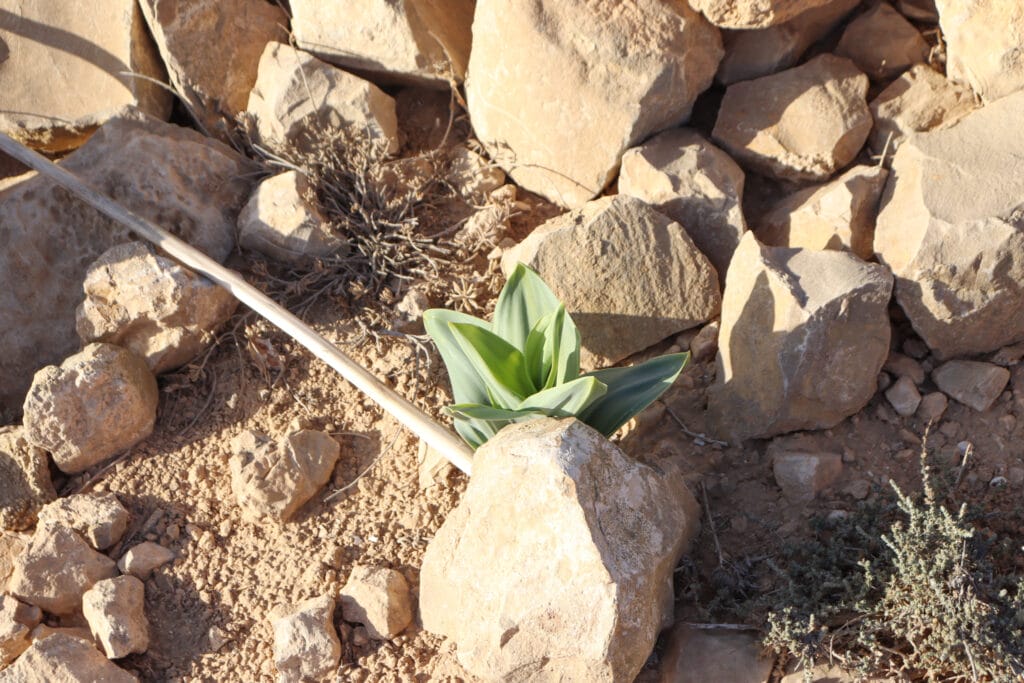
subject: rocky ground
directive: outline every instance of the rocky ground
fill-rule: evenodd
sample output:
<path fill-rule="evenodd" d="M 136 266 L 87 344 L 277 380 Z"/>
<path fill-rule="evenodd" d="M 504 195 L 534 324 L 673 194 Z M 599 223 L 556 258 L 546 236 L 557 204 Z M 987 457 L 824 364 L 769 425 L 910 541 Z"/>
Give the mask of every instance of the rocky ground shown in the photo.
<path fill-rule="evenodd" d="M 320 0 L 206 2 L 101 0 L 90 11 L 0 0 L 0 128 L 243 275 L 436 420 L 452 400 L 444 366 L 422 327 L 423 310 L 441 306 L 486 318 L 515 263 L 531 265 L 564 302 L 582 334 L 584 368 L 635 364 L 659 354 L 689 350 L 690 362 L 671 388 L 608 441 L 578 424 L 540 420 L 515 427 L 478 452 L 471 480 L 319 360 L 204 278 L 143 243 L 48 180 L 0 153 L 0 464 L 0 681 L 486 680 L 791 681 L 803 679 L 796 645 L 764 649 L 765 603 L 797 575 L 789 548 L 814 538 L 814 518 L 836 524 L 892 502 L 892 485 L 915 494 L 923 489 L 921 452 L 945 485 L 945 503 L 969 506 L 973 556 L 993 558 L 985 586 L 1023 571 L 1024 489 L 1024 164 L 1024 12 L 995 0 L 710 0 L 616 3 L 522 2 L 365 3 L 356 15 Z M 999 651 L 1006 668 L 954 672 L 907 665 L 908 643 L 886 634 L 876 669 L 897 680 L 1017 680 L 1024 668 L 1019 650 Z M 814 681 L 844 678 L 842 653 L 809 674 Z M 834 637 L 863 617 L 827 623 Z"/>

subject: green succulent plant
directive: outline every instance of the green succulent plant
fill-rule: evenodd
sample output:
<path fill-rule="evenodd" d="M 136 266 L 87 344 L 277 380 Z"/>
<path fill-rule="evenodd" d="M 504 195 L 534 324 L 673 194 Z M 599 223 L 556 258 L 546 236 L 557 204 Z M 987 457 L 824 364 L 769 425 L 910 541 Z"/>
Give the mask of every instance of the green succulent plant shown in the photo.
<path fill-rule="evenodd" d="M 607 368 L 580 375 L 580 334 L 563 305 L 536 272 L 520 263 L 509 277 L 497 301 L 493 322 L 450 310 L 432 309 L 424 312 L 425 329 L 436 344 L 449 373 L 455 404 L 445 409 L 453 416 L 455 429 L 472 448 L 477 448 L 508 424 L 546 416 L 575 417 L 608 436 L 658 398 L 673 383 L 689 359 L 689 353 L 668 354 L 631 367 Z"/>

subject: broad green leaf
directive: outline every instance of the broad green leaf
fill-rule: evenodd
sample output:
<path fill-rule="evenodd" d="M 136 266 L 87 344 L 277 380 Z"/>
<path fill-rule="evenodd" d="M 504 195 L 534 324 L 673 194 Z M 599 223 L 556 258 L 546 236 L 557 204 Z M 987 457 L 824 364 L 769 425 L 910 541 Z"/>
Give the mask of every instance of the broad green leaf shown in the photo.
<path fill-rule="evenodd" d="M 526 409 L 522 410 L 498 408 L 488 405 L 474 404 L 456 404 L 446 408 L 447 412 L 472 420 L 478 420 L 486 422 L 509 421 L 519 420 L 525 417 L 535 417 L 544 413 L 538 409 Z"/>
<path fill-rule="evenodd" d="M 508 423 L 491 423 L 483 421 L 466 419 L 456 415 L 453 421 L 456 432 L 475 450 L 497 433 L 497 431 Z"/>
<path fill-rule="evenodd" d="M 538 410 L 545 415 L 556 417 L 577 416 L 596 401 L 606 394 L 608 388 L 604 383 L 593 377 L 580 377 L 569 382 L 541 391 L 530 396 L 517 406 L 517 410 Z"/>
<path fill-rule="evenodd" d="M 559 336 L 553 332 L 558 326 L 560 314 L 564 319 L 564 307 L 560 306 L 541 318 L 529 332 L 524 348 L 524 353 L 531 378 L 537 387 L 549 388 L 549 378 L 553 382 L 554 376 L 552 372 L 555 351 L 551 350 L 553 345 L 557 347 Z"/>
<path fill-rule="evenodd" d="M 452 387 L 453 397 L 456 403 L 484 403 L 488 400 L 485 383 L 474 369 L 472 364 L 448 326 L 449 322 L 476 326 L 488 331 L 490 326 L 487 322 L 466 314 L 442 309 L 430 309 L 423 314 L 424 327 L 435 343 L 447 369 Z"/>
<path fill-rule="evenodd" d="M 579 362 L 581 339 L 580 334 L 570 315 L 566 312 L 560 327 L 560 334 L 557 349 L 554 353 L 555 361 L 553 369 L 553 378 L 549 382 L 548 386 L 554 386 L 577 379 L 580 374 Z"/>
<path fill-rule="evenodd" d="M 588 373 L 583 377 L 594 377 L 608 386 L 607 393 L 594 402 L 580 415 L 580 419 L 609 437 L 622 425 L 649 405 L 671 386 L 689 359 L 689 353 L 677 353 L 658 357 L 636 366 L 623 368 L 608 368 Z"/>
<path fill-rule="evenodd" d="M 457 401 L 461 403 L 489 403 L 498 407 L 514 407 L 526 397 L 536 392 L 536 388 L 533 384 L 527 372 L 525 358 L 522 352 L 497 335 L 481 327 L 471 324 L 451 322 L 448 327 L 476 373 L 483 381 L 491 400 Z"/>
<path fill-rule="evenodd" d="M 499 295 L 494 314 L 493 331 L 499 336 L 521 351 L 525 351 L 528 334 L 535 326 L 539 320 L 561 305 L 558 299 L 535 271 L 521 263 L 516 266 Z"/>

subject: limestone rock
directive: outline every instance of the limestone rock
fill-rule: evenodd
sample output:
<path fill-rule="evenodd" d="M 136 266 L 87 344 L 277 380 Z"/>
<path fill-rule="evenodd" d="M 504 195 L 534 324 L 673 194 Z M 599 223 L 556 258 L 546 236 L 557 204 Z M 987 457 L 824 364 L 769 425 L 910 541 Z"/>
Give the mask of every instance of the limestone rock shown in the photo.
<path fill-rule="evenodd" d="M 6 587 L 13 572 L 16 559 L 24 550 L 31 537 L 27 534 L 22 534 L 14 532 L 4 532 L 0 531 L 0 587 Z"/>
<path fill-rule="evenodd" d="M 191 111 L 211 134 L 227 137 L 227 124 L 245 110 L 249 94 L 256 82 L 259 60 L 267 43 L 273 41 L 287 41 L 288 16 L 278 6 L 259 0 L 139 0 L 142 10 L 166 66 L 171 83 L 189 105 Z"/>
<path fill-rule="evenodd" d="M 876 81 L 884 81 L 895 77 L 913 65 L 927 62 L 930 50 L 929 46 L 917 29 L 889 4 L 884 2 L 876 5 L 850 23 L 845 30 L 835 50 L 835 54 L 852 60 L 860 70 Z"/>
<path fill-rule="evenodd" d="M 425 491 L 437 485 L 444 483 L 454 468 L 449 460 L 439 452 L 428 445 L 424 441 L 420 441 L 417 455 L 418 475 L 418 483 L 421 491 Z"/>
<path fill-rule="evenodd" d="M 968 115 L 952 128 L 913 136 L 904 142 L 896 153 L 876 226 L 875 247 L 879 260 L 891 268 L 896 278 L 896 298 L 916 331 L 940 361 L 957 356 L 989 352 L 1024 339 L 1024 135 L 1024 92 L 1008 96 Z"/>
<path fill-rule="evenodd" d="M 74 325 L 75 311 L 82 300 L 81 283 L 90 264 L 110 247 L 130 240 L 130 231 L 57 188 L 54 182 L 37 175 L 26 175 L 0 188 L 0 300 L 0 409 L 19 410 L 36 369 L 59 362 L 80 347 Z M 189 130 L 127 112 L 102 126 L 84 146 L 64 159 L 60 165 L 100 192 L 113 197 L 128 209 L 159 224 L 213 258 L 222 261 L 233 250 L 236 214 L 250 193 L 252 164 L 229 148 Z"/>
<path fill-rule="evenodd" d="M 702 362 L 713 359 L 717 353 L 720 328 L 719 321 L 713 321 L 702 327 L 690 342 L 689 349 L 691 356 L 693 362 Z"/>
<path fill-rule="evenodd" d="M 199 355 L 210 343 L 211 333 L 230 318 L 237 306 L 237 300 L 225 289 L 169 259 L 155 254 L 150 246 L 141 242 L 131 242 L 111 248 L 89 267 L 83 286 L 86 298 L 76 311 L 76 330 L 84 343 L 106 342 L 130 349 L 143 359 L 155 375 L 184 365 Z"/>
<path fill-rule="evenodd" d="M 13 572 L 8 587 L 10 593 L 21 600 L 57 615 L 71 614 L 80 608 L 83 594 L 98 581 L 116 576 L 117 572 L 114 562 L 91 548 L 78 533 L 60 525 L 40 525 L 24 551 L 15 559 Z"/>
<path fill-rule="evenodd" d="M 812 45 L 825 36 L 850 12 L 859 4 L 859 0 L 831 0 L 831 1 L 803 12 L 786 22 L 755 30 L 723 30 L 724 56 L 716 74 L 716 80 L 725 85 L 769 75 L 796 65 L 801 57 Z"/>
<path fill-rule="evenodd" d="M 338 667 L 341 654 L 341 644 L 334 627 L 333 620 L 335 601 L 327 595 L 305 600 L 290 613 L 272 621 L 274 636 L 274 661 L 282 681 L 309 681 L 326 680 Z"/>
<path fill-rule="evenodd" d="M 239 215 L 239 242 L 242 247 L 256 251 L 284 263 L 301 264 L 318 257 L 326 257 L 345 251 L 348 243 L 333 232 L 326 219 L 309 199 L 310 186 L 306 178 L 295 171 L 288 171 L 263 180 Z"/>
<path fill-rule="evenodd" d="M 895 151 L 904 139 L 914 133 L 949 127 L 977 108 L 969 89 L 946 79 L 939 73 L 927 65 L 920 64 L 913 67 L 894 81 L 869 104 L 874 120 L 874 125 L 869 139 L 872 150 L 880 154 L 889 142 L 889 152 Z"/>
<path fill-rule="evenodd" d="M 31 630 L 42 620 L 41 610 L 37 607 L 27 605 L 6 594 L 0 594 L 0 668 L 9 663 L 29 647 Z"/>
<path fill-rule="evenodd" d="M 619 195 L 595 200 L 578 210 L 556 217 L 537 228 L 522 243 L 504 253 L 501 266 L 508 275 L 519 261 L 535 269 L 561 300 L 581 332 L 583 350 L 593 362 L 612 363 L 673 334 L 710 320 L 719 313 L 721 298 L 716 271 L 679 224 L 654 211 L 638 198 Z"/>
<path fill-rule="evenodd" d="M 621 194 L 637 197 L 682 226 L 697 247 L 715 267 L 722 284 L 732 255 L 747 226 L 742 211 L 742 197 L 745 178 L 743 172 L 727 154 L 710 143 L 695 131 L 688 129 L 674 129 L 657 135 L 640 146 L 628 150 L 623 156 L 618 185 Z"/>
<path fill-rule="evenodd" d="M 154 570 L 173 560 L 175 556 L 174 552 L 156 543 L 147 541 L 131 547 L 118 562 L 118 567 L 122 573 L 132 575 L 144 581 L 149 578 Z"/>
<path fill-rule="evenodd" d="M 932 372 L 932 379 L 940 390 L 951 397 L 979 412 L 983 412 L 989 408 L 1000 395 L 1010 379 L 1010 371 L 1005 368 L 988 363 L 960 360 L 955 360 L 944 363 Z"/>
<path fill-rule="evenodd" d="M 452 511 L 427 548 L 420 575 L 420 610 L 424 629 L 447 636 L 456 644 L 458 660 L 468 671 L 485 680 L 522 681 L 542 680 L 633 681 L 651 652 L 671 598 L 671 573 L 698 528 L 699 509 L 677 469 L 657 471 L 632 459 L 591 428 L 575 420 L 543 418 L 505 428 L 474 454 L 474 473 L 458 507 Z"/>
<path fill-rule="evenodd" d="M 749 232 L 738 247 L 728 274 L 722 311 L 717 378 L 709 393 L 709 419 L 713 432 L 736 438 L 767 437 L 795 430 L 831 427 L 864 407 L 876 391 L 876 377 L 888 354 L 891 333 L 887 310 L 892 288 L 892 275 L 882 266 L 866 263 L 849 253 L 761 246 Z"/>
<path fill-rule="evenodd" d="M 839 477 L 842 471 L 842 455 L 835 453 L 814 453 L 780 450 L 775 450 L 770 448 L 775 479 L 787 499 L 794 503 L 804 503 L 812 501 L 818 493 L 833 484 Z"/>
<path fill-rule="evenodd" d="M 39 515 L 40 524 L 55 524 L 64 526 L 77 532 L 97 550 L 103 550 L 117 543 L 122 537 L 129 521 L 129 513 L 114 493 L 77 494 L 61 498 L 47 505 Z"/>
<path fill-rule="evenodd" d="M 363 566 L 358 565 L 353 567 L 348 580 L 339 593 L 344 619 L 349 622 L 363 624 L 366 628 L 369 637 L 376 640 L 390 640 L 403 631 L 413 621 L 413 610 L 409 587 L 405 577 L 394 569 Z"/>
<path fill-rule="evenodd" d="M 156 380 L 143 360 L 132 352 L 109 344 L 90 344 L 58 366 L 49 366 L 37 372 L 24 404 L 24 433 L 27 441 L 50 452 L 58 468 L 67 473 L 80 472 L 132 446 L 148 436 L 153 430 L 159 396 Z"/>
<path fill-rule="evenodd" d="M 145 612 L 144 583 L 134 576 L 121 576 L 99 581 L 83 595 L 83 613 L 95 638 L 109 659 L 116 659 L 135 653 L 145 652 L 149 645 L 149 627 Z"/>
<path fill-rule="evenodd" d="M 659 680 L 665 683 L 696 683 L 700 682 L 737 683 L 763 683 L 769 680 L 773 664 L 772 658 L 763 656 L 761 646 L 757 637 L 751 633 L 697 629 L 681 623 L 674 627 L 659 666 Z"/>
<path fill-rule="evenodd" d="M 292 29 L 299 47 L 348 70 L 366 74 L 376 82 L 401 83 L 447 89 L 451 81 L 463 82 L 474 34 L 471 28 L 474 12 L 474 0 L 347 0 L 342 4 L 312 0 L 292 0 Z"/>
<path fill-rule="evenodd" d="M 3 94 L 3 109 L 0 113 L 0 130 L 38 149 L 54 152 L 71 150 L 83 144 L 93 131 L 124 105 L 134 105 L 158 118 L 165 118 L 170 114 L 172 95 L 152 82 L 122 72 L 128 72 L 160 81 L 167 79 L 164 70 L 135 0 L 98 0 L 89 4 L 87 13 L 74 4 L 54 3 L 49 0 L 0 0 L 0 90 Z"/>
<path fill-rule="evenodd" d="M 288 521 L 296 511 L 328 482 L 340 453 L 340 446 L 329 434 L 304 429 L 290 433 L 274 445 L 252 431 L 243 432 L 233 443 L 234 452 L 229 461 L 232 491 L 245 517 L 256 520 L 266 517 L 282 522 Z"/>
<path fill-rule="evenodd" d="M 865 100 L 868 89 L 868 79 L 848 60 L 825 53 L 800 66 L 770 76 L 733 84 L 726 90 L 713 132 L 714 139 L 742 164 L 762 174 L 797 182 L 827 180 L 834 172 L 854 159 L 871 130 L 872 120 Z"/>
<path fill-rule="evenodd" d="M 94 646 L 95 642 L 89 629 L 83 626 L 71 627 L 52 627 L 44 623 L 41 623 L 31 630 L 31 641 L 40 640 L 54 634 L 62 634 L 81 639 L 92 646 Z"/>
<path fill-rule="evenodd" d="M 937 391 L 926 394 L 922 398 L 917 413 L 917 417 L 923 421 L 928 422 L 937 422 L 944 414 L 948 405 L 948 398 L 941 392 Z"/>
<path fill-rule="evenodd" d="M 701 12 L 713 23 L 718 26 L 735 29 L 752 29 L 768 27 L 786 22 L 811 9 L 827 4 L 831 0 L 693 0 L 692 4 L 695 9 Z"/>
<path fill-rule="evenodd" d="M 521 186 L 567 207 L 577 207 L 598 194 L 611 180 L 625 150 L 656 132 L 685 122 L 698 95 L 710 85 L 722 54 L 719 32 L 681 0 L 640 0 L 628 3 L 581 3 L 574 0 L 478 0 L 473 26 L 474 43 L 466 87 L 468 107 L 474 129 L 493 160 Z"/>
<path fill-rule="evenodd" d="M 948 78 L 966 82 L 988 103 L 1024 88 L 1024 4 L 1002 0 L 935 0 L 939 15 L 939 22 L 946 45 Z"/>
<path fill-rule="evenodd" d="M 826 184 L 799 190 L 776 203 L 761 218 L 755 229 L 757 237 L 765 244 L 775 246 L 798 247 L 820 250 L 828 249 L 850 251 L 866 261 L 874 256 L 873 244 L 874 230 L 880 200 L 888 173 L 882 166 L 853 166 L 841 176 Z"/>
<path fill-rule="evenodd" d="M 0 680 L 4 683 L 106 683 L 137 683 L 137 677 L 113 664 L 91 644 L 79 638 L 62 633 L 57 633 L 35 641 L 9 668 L 0 673 Z"/>
<path fill-rule="evenodd" d="M 247 111 L 256 118 L 257 140 L 273 149 L 282 150 L 293 149 L 308 152 L 317 144 L 322 144 L 316 132 L 345 128 L 355 137 L 366 137 L 381 144 L 392 154 L 399 149 L 398 128 L 394 100 L 373 84 L 324 62 L 307 53 L 278 42 L 269 42 L 260 59 L 257 82 L 249 95 Z"/>
<path fill-rule="evenodd" d="M 907 376 L 902 376 L 890 387 L 886 390 L 885 394 L 888 401 L 899 416 L 908 417 L 914 414 L 917 410 L 921 402 L 922 398 L 913 380 Z"/>
<path fill-rule="evenodd" d="M 24 437 L 22 427 L 0 427 L 0 483 L 0 530 L 20 531 L 33 527 L 41 507 L 58 496 L 51 481 L 47 455 L 44 451 L 28 443 Z"/>

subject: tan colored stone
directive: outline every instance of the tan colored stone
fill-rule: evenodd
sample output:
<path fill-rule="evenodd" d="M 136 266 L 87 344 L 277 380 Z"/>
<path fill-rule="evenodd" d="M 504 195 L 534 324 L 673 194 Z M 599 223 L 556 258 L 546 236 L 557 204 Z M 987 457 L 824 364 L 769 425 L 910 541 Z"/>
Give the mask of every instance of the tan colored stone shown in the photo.
<path fill-rule="evenodd" d="M 699 332 L 694 336 L 690 343 L 689 348 L 693 362 L 702 362 L 710 360 L 714 358 L 718 350 L 718 341 L 720 330 L 720 325 L 718 321 L 712 321 L 701 328 Z"/>
<path fill-rule="evenodd" d="M 935 0 L 947 54 L 947 76 L 952 79 L 968 83 L 985 102 L 991 102 L 1024 88 L 1024 4 L 1011 0 Z"/>
<path fill-rule="evenodd" d="M 409 586 L 404 576 L 395 569 L 357 565 L 353 567 L 346 583 L 339 594 L 344 620 L 364 625 L 370 638 L 376 640 L 390 640 L 402 632 L 413 621 L 413 609 Z"/>
<path fill-rule="evenodd" d="M 951 128 L 912 136 L 901 145 L 895 156 L 876 227 L 875 247 L 879 260 L 890 267 L 896 277 L 896 298 L 916 331 L 938 359 L 989 352 L 1024 339 L 1024 191 L 1024 92 L 1011 95 L 973 112 Z"/>
<path fill-rule="evenodd" d="M 723 41 L 725 55 L 719 65 L 716 80 L 725 85 L 769 75 L 797 65 L 801 56 L 816 42 L 827 35 L 839 22 L 859 4 L 859 0 L 831 0 L 826 3 L 803 12 L 788 21 L 765 28 L 750 30 L 723 30 Z"/>
<path fill-rule="evenodd" d="M 399 149 L 398 128 L 394 100 L 373 84 L 286 44 L 269 42 L 260 58 L 258 77 L 248 99 L 247 112 L 255 117 L 257 141 L 273 149 L 287 151 L 291 149 L 309 152 L 318 144 L 323 144 L 323 131 L 344 129 L 356 137 L 366 137 L 381 144 L 392 154 Z"/>
<path fill-rule="evenodd" d="M 318 492 L 329 480 L 340 454 L 340 446 L 329 434 L 303 429 L 291 433 L 275 444 L 252 431 L 243 432 L 233 443 L 234 452 L 229 461 L 232 491 L 245 517 L 256 520 L 266 517 L 281 522 L 287 522 L 301 506 Z"/>
<path fill-rule="evenodd" d="M 693 0 L 692 4 L 695 9 L 701 12 L 714 24 L 721 27 L 735 29 L 757 29 L 784 23 L 811 9 L 827 4 L 831 0 Z"/>
<path fill-rule="evenodd" d="M 240 214 L 238 221 L 240 246 L 259 252 L 282 263 L 297 264 L 308 263 L 310 259 L 326 257 L 345 252 L 348 243 L 333 232 L 326 219 L 310 200 L 308 180 L 296 171 L 288 171 L 263 180 Z"/>
<path fill-rule="evenodd" d="M 928 65 L 917 65 L 896 79 L 869 104 L 874 120 L 870 143 L 872 150 L 881 154 L 888 142 L 890 152 L 894 152 L 905 137 L 914 133 L 946 128 L 952 125 L 978 107 L 967 87 L 949 81 Z"/>
<path fill-rule="evenodd" d="M 75 310 L 82 300 L 81 284 L 91 263 L 110 247 L 131 240 L 129 229 L 89 208 L 47 178 L 29 174 L 0 187 L 0 341 L 0 408 L 10 411 L 19 410 L 34 373 L 44 365 L 59 363 L 81 345 L 74 326 Z M 253 165 L 231 149 L 192 131 L 128 111 L 101 127 L 84 146 L 65 158 L 60 164 L 101 193 L 115 198 L 125 208 L 166 228 L 216 260 L 224 260 L 233 249 L 236 214 L 250 194 Z"/>
<path fill-rule="evenodd" d="M 107 683 L 137 683 L 137 677 L 113 664 L 92 645 L 81 639 L 61 632 L 34 641 L 19 659 L 0 675 L 3 683 Z"/>
<path fill-rule="evenodd" d="M 38 607 L 30 606 L 7 594 L 0 594 L 0 668 L 12 661 L 29 647 L 31 630 L 42 620 L 42 612 Z"/>
<path fill-rule="evenodd" d="M 58 366 L 49 366 L 37 372 L 24 404 L 25 439 L 31 443 L 50 452 L 58 468 L 67 473 L 80 472 L 134 445 L 149 436 L 154 427 L 159 396 L 156 380 L 144 361 L 132 352 L 109 344 L 90 344 Z"/>
<path fill-rule="evenodd" d="M 122 573 L 132 575 L 144 581 L 149 578 L 154 570 L 173 560 L 175 556 L 174 552 L 156 543 L 146 541 L 134 546 L 128 550 L 118 562 L 118 568 Z"/>
<path fill-rule="evenodd" d="M 441 453 L 427 445 L 425 441 L 420 441 L 417 457 L 418 471 L 418 483 L 421 491 L 425 491 L 433 487 L 444 483 L 453 469 L 451 462 Z"/>
<path fill-rule="evenodd" d="M 650 654 L 672 599 L 671 573 L 699 527 L 699 509 L 677 469 L 655 470 L 632 459 L 592 429 L 576 420 L 543 418 L 503 429 L 474 454 L 474 474 L 457 508 L 451 512 L 427 548 L 420 573 L 420 610 L 424 628 L 454 641 L 460 663 L 478 678 L 515 682 L 539 680 L 632 681 Z"/>
<path fill-rule="evenodd" d="M 25 440 L 22 427 L 0 427 L 0 514 L 0 530 L 19 531 L 29 529 L 35 524 L 39 510 L 47 503 L 58 497 L 51 480 L 47 455 L 43 450 L 33 446 Z M 4 583 L 0 576 L 0 587 Z"/>
<path fill-rule="evenodd" d="M 0 130 L 36 148 L 52 152 L 62 152 L 81 146 L 93 131 L 124 105 L 134 105 L 158 118 L 166 119 L 171 109 L 172 95 L 145 78 L 166 81 L 166 75 L 137 4 L 132 0 L 98 0 L 89 3 L 87 13 L 74 3 L 55 3 L 50 0 L 0 0 L 0 91 L 3 95 Z"/>
<path fill-rule="evenodd" d="M 722 285 L 731 256 L 747 227 L 742 210 L 742 198 L 745 177 L 742 170 L 728 155 L 692 129 L 674 129 L 659 134 L 638 147 L 632 148 L 623 155 L 618 187 L 620 193 L 641 199 L 666 216 L 682 225 L 693 242 L 718 271 L 719 280 Z"/>
<path fill-rule="evenodd" d="M 858 68 L 874 80 L 881 81 L 892 79 L 915 64 L 922 64 L 928 61 L 930 47 L 915 27 L 889 4 L 883 1 L 860 15 L 847 26 L 835 50 L 836 55 L 851 59 Z"/>
<path fill-rule="evenodd" d="M 21 600 L 54 614 L 63 615 L 72 614 L 81 607 L 82 595 L 98 581 L 116 576 L 117 572 L 114 562 L 91 548 L 79 534 L 65 527 L 56 525 L 40 525 L 23 552 L 15 559 L 13 572 L 8 587 L 10 593 Z"/>
<path fill-rule="evenodd" d="M 142 10 L 167 69 L 171 84 L 189 105 L 190 110 L 210 133 L 225 139 L 234 118 L 245 110 L 249 94 L 256 82 L 259 60 L 267 43 L 273 41 L 287 41 L 288 18 L 280 7 L 260 0 L 139 0 Z"/>
<path fill-rule="evenodd" d="M 95 642 L 89 629 L 81 626 L 75 627 L 51 627 L 43 622 L 32 629 L 31 636 L 32 641 L 40 640 L 54 634 L 62 634 L 81 639 L 91 646 L 95 646 Z"/>
<path fill-rule="evenodd" d="M 684 0 L 639 0 L 630 3 L 582 2 L 575 0 L 545 0 L 539 3 L 526 0 L 478 0 L 473 26 L 474 42 L 466 87 L 469 112 L 475 130 L 491 158 L 521 186 L 567 207 L 577 207 L 598 194 L 612 179 L 624 151 L 653 133 L 684 123 L 698 94 L 709 87 L 722 54 L 718 30 L 691 9 Z"/>
<path fill-rule="evenodd" d="M 836 453 L 823 453 L 786 450 L 773 443 L 768 450 L 772 461 L 774 478 L 785 496 L 790 502 L 800 504 L 807 503 L 814 499 L 818 493 L 832 485 L 841 476 L 843 465 L 841 455 Z"/>
<path fill-rule="evenodd" d="M 767 245 L 822 250 L 827 249 L 849 251 L 866 260 L 873 258 L 874 228 L 880 200 L 888 172 L 880 166 L 862 166 L 853 167 L 831 182 L 797 191 L 776 203 L 761 218 L 755 229 L 758 239 Z"/>
<path fill-rule="evenodd" d="M 851 162 L 856 156 L 870 132 L 872 121 L 865 99 L 868 89 L 868 79 L 848 60 L 825 53 L 800 66 L 770 76 L 731 85 L 723 98 L 712 137 L 737 160 L 751 170 L 781 179 L 799 182 L 827 180 L 835 171 Z"/>
<path fill-rule="evenodd" d="M 709 393 L 709 425 L 714 433 L 735 439 L 768 437 L 791 431 L 831 427 L 863 408 L 877 391 L 876 378 L 888 354 L 891 332 L 887 309 L 892 289 L 892 276 L 884 266 L 866 263 L 849 253 L 761 246 L 750 232 L 741 240 L 728 275 L 722 309 L 717 378 Z"/>
<path fill-rule="evenodd" d="M 908 417 L 914 414 L 917 410 L 921 402 L 922 398 L 913 380 L 907 376 L 902 376 L 890 387 L 885 391 L 885 395 L 888 401 L 893 408 L 900 416 Z"/>
<path fill-rule="evenodd" d="M 143 653 L 149 648 L 149 625 L 145 613 L 145 591 L 143 582 L 134 576 L 119 576 L 114 578 L 99 581 L 83 595 L 82 610 L 93 635 L 109 659 L 118 659 L 131 654 Z"/>
<path fill-rule="evenodd" d="M 26 534 L 22 534 L 14 532 L 4 532 L 0 531 L 0 587 L 6 587 L 13 572 L 16 559 L 24 550 L 28 542 L 31 537 Z"/>
<path fill-rule="evenodd" d="M 769 680 L 773 664 L 772 657 L 764 656 L 759 639 L 752 633 L 695 628 L 679 622 L 673 629 L 659 663 L 659 680 L 663 683 L 764 683 Z"/>
<path fill-rule="evenodd" d="M 979 412 L 985 412 L 1002 393 L 1010 378 L 1010 371 L 1003 367 L 983 362 L 960 360 L 952 360 L 941 365 L 932 372 L 932 379 L 938 388 L 947 395 Z"/>
<path fill-rule="evenodd" d="M 180 367 L 197 357 L 213 341 L 212 333 L 232 316 L 238 303 L 230 292 L 168 258 L 156 255 L 147 243 L 131 242 L 112 247 L 90 266 L 84 281 L 85 300 L 76 310 L 76 329 L 83 343 L 102 342 L 123 346 L 143 358 L 153 373 L 158 374 Z"/>
<path fill-rule="evenodd" d="M 474 11 L 474 0 L 348 0 L 343 4 L 313 0 L 292 0 L 292 28 L 299 47 L 348 70 L 366 74 L 378 82 L 411 84 L 446 89 L 452 81 L 461 83 L 465 76 L 473 35 L 471 28 Z"/>
<path fill-rule="evenodd" d="M 40 524 L 55 524 L 64 526 L 77 532 L 97 550 L 103 550 L 115 544 L 122 538 L 129 521 L 129 513 L 114 493 L 87 493 L 73 495 L 61 498 L 47 505 L 39 514 Z"/>
<path fill-rule="evenodd" d="M 271 621 L 274 634 L 274 663 L 283 681 L 310 681 L 325 680 L 338 669 L 341 653 L 341 644 L 334 627 L 333 618 L 336 604 L 331 597 L 325 595 L 303 601 L 293 611 Z"/>
<path fill-rule="evenodd" d="M 712 319 L 719 311 L 721 298 L 716 270 L 695 246 L 682 227 L 634 197 L 619 195 L 595 200 L 580 209 L 554 218 L 539 227 L 523 242 L 503 254 L 501 267 L 508 275 L 519 261 L 535 269 L 561 300 L 580 331 L 586 365 L 612 363 L 674 334 Z"/>
<path fill-rule="evenodd" d="M 506 175 L 502 170 L 463 143 L 453 148 L 447 160 L 446 180 L 465 200 L 479 204 L 485 203 L 490 194 L 505 185 Z"/>
<path fill-rule="evenodd" d="M 948 406 L 948 398 L 941 392 L 936 391 L 927 394 L 922 397 L 917 413 L 917 417 L 926 422 L 936 422 L 942 418 Z"/>

